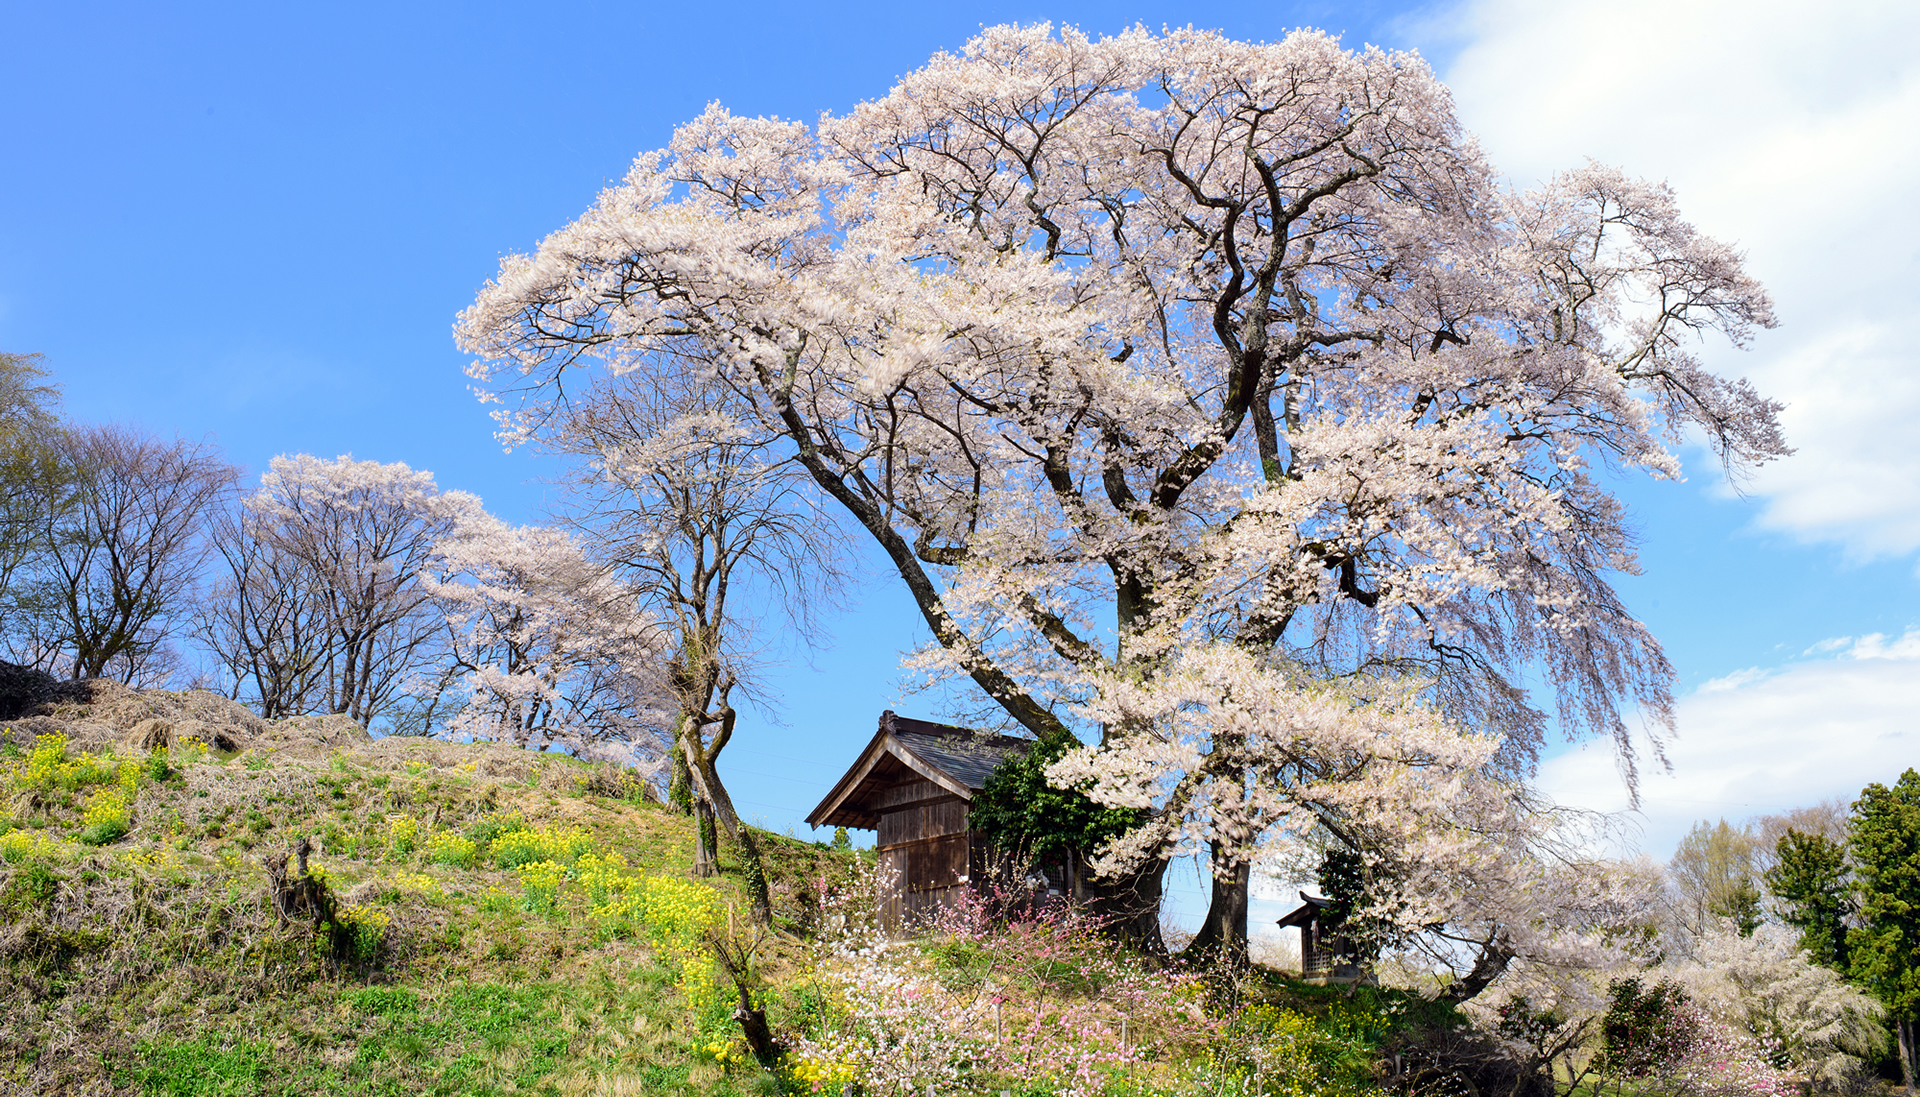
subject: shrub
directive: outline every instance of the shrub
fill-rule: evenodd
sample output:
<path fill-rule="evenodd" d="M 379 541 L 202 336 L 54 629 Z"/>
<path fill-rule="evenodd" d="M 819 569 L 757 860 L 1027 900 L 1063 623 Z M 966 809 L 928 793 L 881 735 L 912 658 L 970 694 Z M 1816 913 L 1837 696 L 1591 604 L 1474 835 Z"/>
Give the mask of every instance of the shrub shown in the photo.
<path fill-rule="evenodd" d="M 594 904 L 606 904 L 609 899 L 634 889 L 640 882 L 639 878 L 628 872 L 626 859 L 616 851 L 604 855 L 588 852 L 580 856 L 576 862 L 573 874 Z"/>
<path fill-rule="evenodd" d="M 1698 1008 L 1674 982 L 1661 982 L 1645 989 L 1637 978 L 1615 979 L 1609 986 L 1610 1006 L 1601 1024 L 1603 1047 L 1600 1065 L 1605 1075 L 1644 1081 L 1647 1089 L 1664 1088 L 1711 1097 L 1784 1097 L 1799 1092 L 1798 1080 L 1769 1063 L 1771 1049 Z"/>
<path fill-rule="evenodd" d="M 132 801 L 137 794 L 142 768 L 132 763 L 126 763 L 118 767 L 118 775 L 115 785 L 98 789 L 88 799 L 79 836 L 82 841 L 92 845 L 102 845 L 122 837 L 130 830 Z"/>
<path fill-rule="evenodd" d="M 14 868 L 11 886 L 0 895 L 0 910 L 21 905 L 29 909 L 43 907 L 51 902 L 56 892 L 60 878 L 52 869 L 51 864 L 65 859 L 63 849 L 59 843 L 37 832 L 27 831 L 12 831 L 0 836 L 0 861 Z"/>
<path fill-rule="evenodd" d="M 1662 981 L 1644 989 L 1638 978 L 1614 979 L 1608 988 L 1610 1003 L 1601 1025 L 1602 1047 L 1601 1069 L 1605 1074 L 1627 1078 L 1642 1078 L 1668 1070 L 1683 1057 L 1694 1038 L 1692 1013 L 1685 1009 L 1686 997 L 1677 984 Z"/>
<path fill-rule="evenodd" d="M 184 765 L 204 762 L 210 753 L 209 745 L 196 736 L 190 735 L 172 749 L 172 758 L 175 764 Z"/>
<path fill-rule="evenodd" d="M 672 877 L 637 878 L 625 873 L 623 860 L 612 854 L 604 858 L 581 857 L 583 885 L 591 888 L 590 878 L 607 891 L 606 901 L 592 907 L 591 914 L 611 936 L 624 936 L 642 928 L 671 972 L 699 1031 L 714 1034 L 733 1031 L 728 1002 L 715 981 L 713 960 L 706 943 L 709 935 L 719 927 L 722 915 L 718 894 L 707 885 Z"/>
<path fill-rule="evenodd" d="M 942 912 L 917 946 L 888 941 L 867 914 L 874 882 L 869 868 L 844 887 L 826 892 L 821 901 L 827 927 L 820 964 L 823 999 L 810 1030 L 794 1041 L 786 1072 L 796 1086 L 824 1093 L 851 1080 L 867 1093 L 913 1093 L 956 1086 L 1078 1096 L 1104 1092 L 1117 1073 L 1157 1072 L 1159 1063 L 1175 1061 L 1227 1078 L 1207 1057 L 1226 1027 L 1206 1012 L 1207 984 L 1197 972 L 1157 969 L 1117 948 L 1102 935 L 1100 921 L 1072 908 L 983 903 L 972 897 Z M 1239 1063 L 1230 1091 L 1239 1093 L 1249 1072 Z M 1273 1039 L 1283 1045 L 1291 1030 L 1281 1028 Z M 1156 1081 L 1138 1092 L 1163 1092 Z"/>
<path fill-rule="evenodd" d="M 12 766 L 12 782 L 16 787 L 45 793 L 72 792 L 114 781 L 119 769 L 111 755 L 96 755 L 84 752 L 72 757 L 68 755 L 68 738 L 63 734 L 37 735 L 35 744 L 22 759 Z"/>
<path fill-rule="evenodd" d="M 346 931 L 353 959 L 364 964 L 372 961 L 379 955 L 391 923 L 391 915 L 376 907 L 357 905 L 347 907 L 339 912 L 338 920 Z"/>
<path fill-rule="evenodd" d="M 0 862 L 11 865 L 24 864 L 30 860 L 46 862 L 64 860 L 64 849 L 59 842 L 38 831 L 16 830 L 0 835 Z"/>
<path fill-rule="evenodd" d="M 1256 1004 L 1243 1009 L 1231 1024 L 1215 1058 L 1229 1076 L 1243 1078 L 1250 1092 L 1290 1096 L 1362 1094 L 1372 1088 L 1371 1070 L 1374 1045 L 1342 1017 L 1317 1018 L 1269 1004 Z"/>
<path fill-rule="evenodd" d="M 475 842 L 477 847 L 488 847 L 498 837 L 508 832 L 526 829 L 525 825 L 517 814 L 489 814 L 479 819 L 466 829 L 466 836 Z"/>
<path fill-rule="evenodd" d="M 56 893 L 60 877 L 44 862 L 37 860 L 28 860 L 19 871 L 15 879 L 15 887 L 23 896 L 30 906 L 44 907 L 51 903 Z"/>
<path fill-rule="evenodd" d="M 503 869 L 513 869 L 547 860 L 545 846 L 537 832 L 522 829 L 508 832 L 494 839 L 489 848 L 489 854 L 496 865 Z"/>

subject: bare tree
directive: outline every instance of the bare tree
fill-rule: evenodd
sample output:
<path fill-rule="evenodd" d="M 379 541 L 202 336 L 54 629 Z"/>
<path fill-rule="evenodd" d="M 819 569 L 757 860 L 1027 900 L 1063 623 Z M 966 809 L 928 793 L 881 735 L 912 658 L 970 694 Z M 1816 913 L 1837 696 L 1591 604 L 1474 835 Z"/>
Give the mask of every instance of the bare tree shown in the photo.
<path fill-rule="evenodd" d="M 314 568 L 271 538 L 261 537 L 261 519 L 245 504 L 216 514 L 210 530 L 212 545 L 225 566 L 223 576 L 211 586 L 196 613 L 195 635 L 224 670 L 228 696 L 252 705 L 265 718 L 276 719 L 318 710 L 327 682 L 330 624 L 326 615 L 327 601 Z"/>
<path fill-rule="evenodd" d="M 1819 836 L 1842 846 L 1847 840 L 1851 803 L 1847 800 L 1837 797 L 1774 814 L 1761 815 L 1750 822 L 1755 840 L 1752 858 L 1756 878 L 1765 877 L 1778 863 L 1777 851 L 1780 840 L 1790 831 L 1809 836 Z"/>
<path fill-rule="evenodd" d="M 769 613 L 778 616 L 803 643 L 815 635 L 813 612 L 838 594 L 844 580 L 837 526 L 800 492 L 802 471 L 738 428 L 727 392 L 696 374 L 608 381 L 569 406 L 555 448 L 586 460 L 570 479 L 577 505 L 571 519 L 588 530 L 641 594 L 644 605 L 674 632 L 676 648 L 668 675 L 679 710 L 674 738 L 700 821 L 696 873 L 717 872 L 712 832 L 717 825 L 741 850 L 757 923 L 769 924 L 770 910 L 758 843 L 740 820 L 717 766 L 736 726 L 735 696 L 749 694 Z"/>
<path fill-rule="evenodd" d="M 45 556 L 35 569 L 29 642 L 37 663 L 51 664 L 75 679 L 110 675 L 130 682 L 151 680 L 154 670 L 171 665 L 166 646 L 191 607 L 207 550 L 206 521 L 237 476 L 211 445 L 176 439 L 169 442 L 120 425 L 74 428 L 64 433 L 58 450 L 70 486 L 56 504 L 42 509 Z"/>
<path fill-rule="evenodd" d="M 25 575 L 44 551 L 51 513 L 70 497 L 65 463 L 61 461 L 56 443 L 60 433 L 56 412 L 59 396 L 57 388 L 45 382 L 46 370 L 40 365 L 40 355 L 0 354 L 0 636 L 5 636 L 15 612 L 14 575 Z"/>

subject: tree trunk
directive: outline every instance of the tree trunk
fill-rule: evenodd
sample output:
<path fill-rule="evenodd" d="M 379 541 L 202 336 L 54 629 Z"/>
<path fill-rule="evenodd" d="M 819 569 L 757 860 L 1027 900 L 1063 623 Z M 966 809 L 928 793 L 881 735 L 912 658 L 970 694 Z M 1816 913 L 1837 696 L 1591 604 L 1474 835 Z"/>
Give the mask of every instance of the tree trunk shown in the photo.
<path fill-rule="evenodd" d="M 670 752 L 670 780 L 667 801 L 671 808 L 683 814 L 693 814 L 693 792 L 684 749 L 676 736 L 676 741 Z"/>
<path fill-rule="evenodd" d="M 709 936 L 713 954 L 736 988 L 738 1004 L 732 1015 L 739 1024 L 751 1051 L 765 1069 L 774 1070 L 785 1054 L 785 1049 L 772 1032 L 763 1008 L 755 1005 L 750 986 L 760 982 L 751 965 L 751 950 L 729 936 Z"/>
<path fill-rule="evenodd" d="M 751 903 L 751 916 L 755 925 L 764 928 L 771 926 L 770 896 L 758 842 L 741 823 L 717 771 L 717 757 L 730 738 L 736 716 L 735 710 L 728 706 L 722 709 L 721 728 L 710 745 L 701 742 L 700 723 L 690 718 L 682 726 L 693 730 L 681 738 L 696 802 L 702 808 L 709 810 L 730 839 L 740 850 L 743 874 Z"/>
<path fill-rule="evenodd" d="M 695 830 L 695 854 L 692 873 L 698 877 L 711 877 L 718 873 L 717 851 L 715 847 L 716 830 L 712 811 L 706 800 L 697 800 L 694 806 Z"/>
<path fill-rule="evenodd" d="M 1468 1001 L 1483 991 L 1495 979 L 1505 971 L 1513 956 L 1512 952 L 1496 937 L 1481 945 L 1473 968 L 1465 977 L 1450 984 L 1441 991 L 1439 1000 L 1456 1004 Z"/>
<path fill-rule="evenodd" d="M 1915 1097 L 1915 1018 L 1900 1018 L 1893 1021 L 1904 1086 L 1908 1097 Z"/>
<path fill-rule="evenodd" d="M 1110 880 L 1088 876 L 1087 901 L 1091 910 L 1105 921 L 1108 928 L 1141 953 L 1155 957 L 1166 957 L 1167 951 L 1160 927 L 1160 908 L 1163 880 L 1167 867 L 1167 861 L 1155 858 L 1139 870 L 1117 880 Z"/>
<path fill-rule="evenodd" d="M 1193 940 L 1183 952 L 1184 956 L 1214 958 L 1229 967 L 1242 968 L 1248 963 L 1248 901 L 1251 871 L 1251 862 L 1227 863 L 1224 876 L 1220 870 L 1221 848 L 1217 842 L 1210 845 L 1216 868 L 1212 874 L 1212 891 L 1209 909 L 1203 924 Z"/>
<path fill-rule="evenodd" d="M 741 851 L 742 869 L 750 901 L 750 913 L 755 926 L 762 928 L 771 928 L 770 894 L 758 841 L 751 828 L 740 826 L 736 835 Z"/>

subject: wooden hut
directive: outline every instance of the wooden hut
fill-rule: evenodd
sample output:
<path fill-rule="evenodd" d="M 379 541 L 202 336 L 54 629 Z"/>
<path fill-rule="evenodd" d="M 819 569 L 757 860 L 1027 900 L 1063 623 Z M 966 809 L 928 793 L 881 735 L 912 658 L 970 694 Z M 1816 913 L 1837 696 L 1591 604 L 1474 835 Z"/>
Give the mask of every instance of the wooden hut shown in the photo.
<path fill-rule="evenodd" d="M 875 736 L 832 790 L 806 818 L 810 825 L 876 830 L 880 873 L 884 891 L 881 912 L 883 924 L 894 931 L 911 927 L 961 894 L 961 889 L 984 883 L 987 872 L 985 843 L 969 826 L 968 806 L 1000 762 L 1031 747 L 1032 741 L 897 716 L 890 710 L 882 713 Z"/>
<path fill-rule="evenodd" d="M 1348 941 L 1341 933 L 1339 925 L 1331 920 L 1327 910 L 1332 901 L 1301 891 L 1302 905 L 1276 922 L 1281 927 L 1299 927 L 1300 934 L 1301 980 L 1315 985 L 1371 983 L 1373 978 L 1370 972 L 1358 962 Z"/>

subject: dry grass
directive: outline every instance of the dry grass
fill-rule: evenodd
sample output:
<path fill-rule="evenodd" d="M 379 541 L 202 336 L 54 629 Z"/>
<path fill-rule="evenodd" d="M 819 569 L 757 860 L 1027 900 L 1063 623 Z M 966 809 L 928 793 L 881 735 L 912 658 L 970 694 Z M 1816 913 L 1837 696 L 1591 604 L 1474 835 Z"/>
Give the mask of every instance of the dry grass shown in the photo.
<path fill-rule="evenodd" d="M 81 697 L 66 693 L 0 725 L 0 740 L 16 759 L 37 733 L 66 732 L 75 751 L 121 749 L 164 724 L 165 779 L 146 779 L 133 801 L 129 834 L 97 848 L 75 841 L 83 795 L 19 794 L 0 802 L 0 827 L 39 844 L 0 869 L 0 875 L 0 1094 L 193 1093 L 759 1093 L 765 1080 L 697 1058 L 672 973 L 643 942 L 607 936 L 571 890 L 552 911 L 523 910 L 519 874 L 486 865 L 433 864 L 422 851 L 430 834 L 484 834 L 505 825 L 583 830 L 596 850 L 623 855 L 636 874 L 685 874 L 692 861 L 692 823 L 652 803 L 610 799 L 585 790 L 623 787 L 573 760 L 497 746 L 367 737 L 324 720 L 265 724 L 212 694 L 139 695 L 107 687 Z M 340 903 L 384 916 L 387 930 L 370 954 L 336 962 L 305 924 L 285 924 L 274 914 L 262 861 L 305 836 Z M 828 851 L 765 835 L 778 914 L 791 927 L 808 918 L 805 881 L 836 860 Z M 417 830 L 413 852 L 395 853 L 391 820 L 404 815 Z M 793 967 L 802 948 L 790 939 L 763 950 L 772 967 Z M 744 906 L 736 879 L 714 882 L 728 900 Z M 224 735 L 236 750 L 203 750 L 194 745 Z"/>

